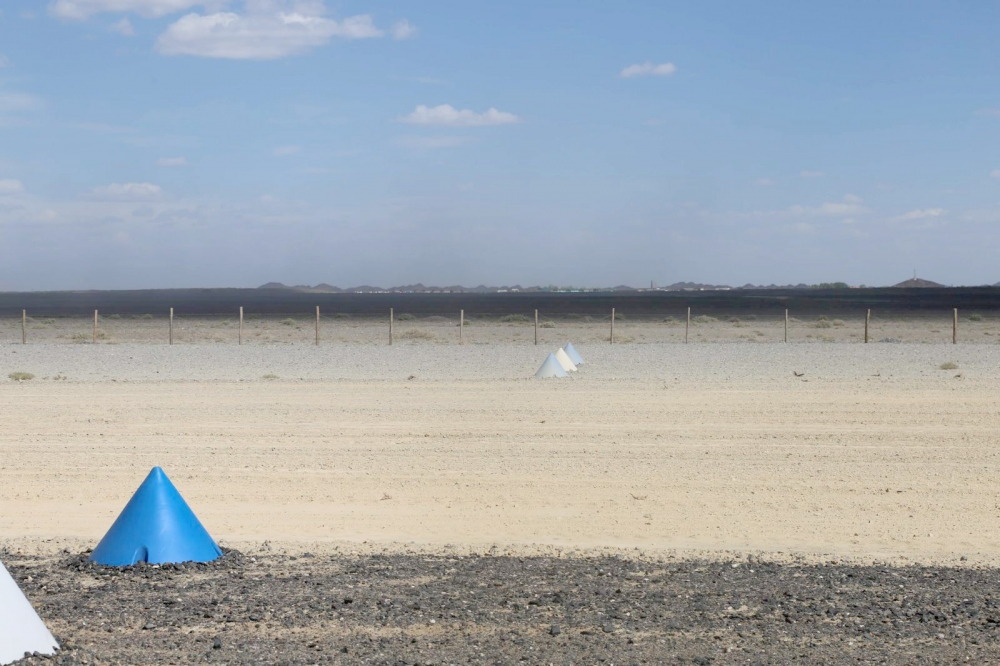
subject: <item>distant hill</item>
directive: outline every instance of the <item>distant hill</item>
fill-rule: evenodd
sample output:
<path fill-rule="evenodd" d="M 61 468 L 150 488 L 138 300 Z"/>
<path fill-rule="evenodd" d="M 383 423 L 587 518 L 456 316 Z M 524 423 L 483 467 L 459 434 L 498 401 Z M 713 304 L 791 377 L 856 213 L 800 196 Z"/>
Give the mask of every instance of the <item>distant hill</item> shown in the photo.
<path fill-rule="evenodd" d="M 895 288 L 944 288 L 944 285 L 928 280 L 917 278 L 912 278 L 892 286 Z"/>

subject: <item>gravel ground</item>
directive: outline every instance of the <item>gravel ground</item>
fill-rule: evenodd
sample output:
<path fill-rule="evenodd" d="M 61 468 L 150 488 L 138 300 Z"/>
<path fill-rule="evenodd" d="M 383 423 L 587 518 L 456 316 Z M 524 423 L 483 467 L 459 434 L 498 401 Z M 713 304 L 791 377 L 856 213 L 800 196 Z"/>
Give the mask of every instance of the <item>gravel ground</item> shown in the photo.
<path fill-rule="evenodd" d="M 7 382 L 9 372 L 27 372 L 36 376 L 36 384 L 47 380 L 140 382 L 149 381 L 255 381 L 269 374 L 284 380 L 404 380 L 412 376 L 424 380 L 530 379 L 547 355 L 565 340 L 540 345 L 507 343 L 458 346 L 412 343 L 391 346 L 330 344 L 318 347 L 308 345 L 254 346 L 188 345 L 170 347 L 136 344 L 108 345 L 0 345 L 0 382 Z M 994 379 L 1000 362 L 1000 346 L 933 344 L 816 345 L 746 344 L 647 344 L 639 345 L 577 344 L 587 363 L 571 381 L 657 380 L 787 382 L 793 370 L 805 373 L 808 380 L 867 380 L 876 375 L 882 380 L 951 379 L 958 372 L 966 379 Z M 957 372 L 942 371 L 939 366 L 947 361 L 958 364 Z"/>
<path fill-rule="evenodd" d="M 376 556 L 356 558 L 282 555 L 264 552 L 251 556 L 232 551 L 215 564 L 117 569 L 96 568 L 77 555 L 42 558 L 0 552 L 6 564 L 64 647 L 55 663 L 122 664 L 170 663 L 287 664 L 484 664 L 541 663 L 678 664 L 895 663 L 994 662 L 1000 658 L 1000 578 L 994 569 L 774 564 L 749 559 L 727 562 L 664 562 L 602 558 L 559 558 Z M 21 663 L 52 663 L 36 656 Z"/>

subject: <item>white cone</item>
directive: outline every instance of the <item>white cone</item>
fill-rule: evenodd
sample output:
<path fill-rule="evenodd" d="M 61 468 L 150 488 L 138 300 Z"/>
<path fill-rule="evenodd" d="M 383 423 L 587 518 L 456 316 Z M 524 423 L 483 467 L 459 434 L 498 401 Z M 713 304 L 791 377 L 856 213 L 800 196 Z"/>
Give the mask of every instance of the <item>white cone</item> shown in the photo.
<path fill-rule="evenodd" d="M 554 354 L 549 354 L 535 375 L 536 378 L 563 378 L 568 377 L 568 373 L 564 370 Z"/>
<path fill-rule="evenodd" d="M 557 360 L 565 371 L 570 372 L 577 372 L 577 367 L 566 353 L 561 347 L 555 354 Z"/>
<path fill-rule="evenodd" d="M 58 644 L 2 563 L 0 563 L 0 666 L 5 666 L 23 658 L 25 654 L 37 652 L 47 655 L 53 655 L 58 649 Z"/>
<path fill-rule="evenodd" d="M 574 364 L 578 366 L 585 364 L 583 359 L 574 346 L 571 342 L 566 344 L 564 350 Z"/>

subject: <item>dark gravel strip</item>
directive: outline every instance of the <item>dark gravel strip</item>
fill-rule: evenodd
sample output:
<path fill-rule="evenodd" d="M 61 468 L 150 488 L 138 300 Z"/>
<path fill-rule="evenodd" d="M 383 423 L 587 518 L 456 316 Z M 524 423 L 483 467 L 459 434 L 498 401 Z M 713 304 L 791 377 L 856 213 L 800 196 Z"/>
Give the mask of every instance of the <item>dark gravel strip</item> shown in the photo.
<path fill-rule="evenodd" d="M 586 559 L 483 557 L 376 556 L 360 558 L 266 555 L 251 557 L 231 552 L 215 564 L 113 569 L 86 564 L 83 556 L 39 558 L 0 553 L 1 558 L 65 648 L 55 659 L 30 658 L 21 663 L 154 664 L 210 663 L 253 664 L 697 664 L 1000 663 L 1000 576 L 996 570 L 836 565 L 783 565 L 764 563 L 638 562 L 612 558 Z"/>

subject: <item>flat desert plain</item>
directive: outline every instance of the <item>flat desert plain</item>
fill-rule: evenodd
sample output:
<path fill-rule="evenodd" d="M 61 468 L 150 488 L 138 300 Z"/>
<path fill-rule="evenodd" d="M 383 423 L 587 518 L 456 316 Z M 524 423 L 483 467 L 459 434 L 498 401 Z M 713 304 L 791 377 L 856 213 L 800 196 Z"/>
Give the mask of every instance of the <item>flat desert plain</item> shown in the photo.
<path fill-rule="evenodd" d="M 441 322 L 431 337 L 413 334 L 386 345 L 382 328 L 369 323 L 353 342 L 249 339 L 245 345 L 188 341 L 173 346 L 105 340 L 100 344 L 29 343 L 0 345 L 0 556 L 61 643 L 60 663 L 401 664 L 611 663 L 786 664 L 993 662 L 1000 658 L 998 449 L 1000 346 L 983 344 L 609 343 L 584 336 L 577 346 L 588 363 L 566 380 L 534 380 L 531 375 L 567 330 L 545 328 L 541 345 L 522 340 L 445 342 Z M 86 557 L 153 465 L 162 465 L 227 555 L 211 564 L 110 569 L 86 563 Z M 307 332 L 276 321 L 270 334 Z"/>
<path fill-rule="evenodd" d="M 1000 563 L 997 429 L 1000 424 L 1000 348 L 986 345 L 579 344 L 588 363 L 567 380 L 534 380 L 531 375 L 554 344 L 439 345 L 409 342 L 388 345 L 7 345 L 0 349 L 0 394 L 4 427 L 0 435 L 0 539 L 16 548 L 94 545 L 152 466 L 162 465 L 215 538 L 234 547 L 264 543 L 311 550 L 546 553 L 584 551 L 775 554 L 942 563 Z M 6 379 L 14 371 L 34 374 L 29 382 Z"/>

